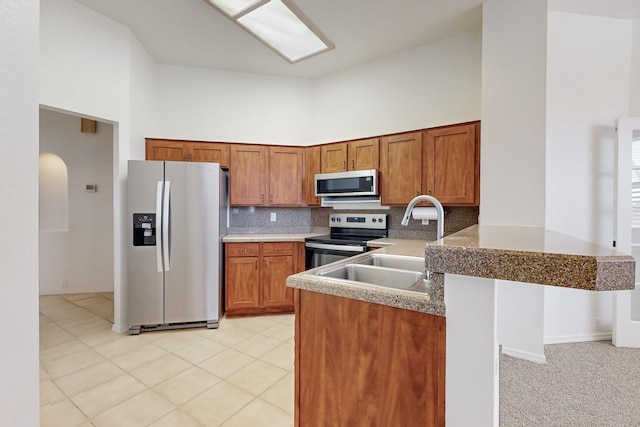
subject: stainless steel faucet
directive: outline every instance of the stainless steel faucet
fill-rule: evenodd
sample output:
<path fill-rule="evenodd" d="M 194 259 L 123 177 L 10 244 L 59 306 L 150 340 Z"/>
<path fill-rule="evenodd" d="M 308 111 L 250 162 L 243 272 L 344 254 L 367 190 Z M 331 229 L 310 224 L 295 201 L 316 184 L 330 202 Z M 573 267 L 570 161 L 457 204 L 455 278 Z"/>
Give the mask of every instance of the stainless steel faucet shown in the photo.
<path fill-rule="evenodd" d="M 430 202 L 435 206 L 437 214 L 436 218 L 437 222 L 437 230 L 436 234 L 437 240 L 441 239 L 444 235 L 444 210 L 442 204 L 434 197 L 427 195 L 419 195 L 410 201 L 407 207 L 400 225 L 407 226 L 413 209 L 417 203 L 424 201 Z M 431 272 L 430 268 L 425 268 L 425 275 L 424 280 L 429 283 L 431 279 Z"/>
<path fill-rule="evenodd" d="M 430 202 L 435 206 L 437 213 L 437 231 L 436 235 L 437 239 L 441 239 L 444 235 L 444 210 L 442 204 L 434 197 L 427 195 L 420 195 L 412 199 L 408 205 L 404 214 L 403 219 L 401 223 L 403 226 L 407 226 L 413 209 L 417 203 L 424 201 Z"/>

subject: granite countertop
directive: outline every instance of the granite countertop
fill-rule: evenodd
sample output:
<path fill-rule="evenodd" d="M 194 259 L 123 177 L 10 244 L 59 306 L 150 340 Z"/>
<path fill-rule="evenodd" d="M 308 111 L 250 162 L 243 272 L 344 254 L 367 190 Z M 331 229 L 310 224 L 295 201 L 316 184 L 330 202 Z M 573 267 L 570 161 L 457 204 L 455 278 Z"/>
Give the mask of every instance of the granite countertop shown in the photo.
<path fill-rule="evenodd" d="M 539 227 L 484 226 L 474 225 L 430 244 L 426 246 L 425 256 L 432 271 L 480 277 L 597 291 L 634 289 L 635 285 L 635 262 L 633 257 L 620 252 Z"/>
<path fill-rule="evenodd" d="M 445 316 L 443 287 L 444 283 L 444 275 L 437 273 L 432 274 L 430 288 L 423 293 L 407 291 L 396 289 L 378 287 L 356 282 L 352 282 L 313 275 L 315 272 L 328 266 L 323 266 L 287 277 L 287 286 L 300 289 L 322 293 L 425 313 Z M 373 240 L 368 242 L 369 247 L 381 247 L 374 252 L 379 253 L 424 258 L 425 247 L 428 242 L 424 240 L 398 239 L 390 239 L 386 238 Z M 351 257 L 351 260 L 368 256 L 371 252 Z M 335 263 L 343 263 L 342 260 Z"/>
<path fill-rule="evenodd" d="M 376 287 L 368 285 L 317 276 L 312 273 L 326 266 L 289 276 L 286 286 L 431 314 L 445 316 L 444 293 L 444 274 L 448 273 L 596 291 L 633 289 L 635 285 L 635 261 L 631 256 L 539 227 L 480 226 L 475 225 L 434 242 L 404 239 L 379 239 L 368 242 L 369 247 L 379 247 L 374 252 L 396 255 L 424 257 L 431 272 L 431 287 L 423 293 Z M 366 257 L 366 253 L 357 257 Z"/>
<path fill-rule="evenodd" d="M 270 233 L 244 233 L 242 234 L 228 234 L 222 238 L 223 243 L 234 242 L 238 242 L 242 243 L 247 242 L 280 242 L 289 241 L 304 242 L 307 237 L 321 236 L 321 233 L 292 233 L 290 234 L 286 233 L 282 234 Z"/>

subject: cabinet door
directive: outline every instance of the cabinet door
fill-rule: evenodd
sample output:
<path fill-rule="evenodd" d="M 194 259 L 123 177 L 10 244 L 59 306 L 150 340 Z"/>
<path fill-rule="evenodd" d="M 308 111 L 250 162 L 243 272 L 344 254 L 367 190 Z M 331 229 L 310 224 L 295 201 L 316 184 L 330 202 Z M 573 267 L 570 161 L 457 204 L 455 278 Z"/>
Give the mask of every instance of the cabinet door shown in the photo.
<path fill-rule="evenodd" d="M 304 148 L 300 147 L 292 147 L 270 146 L 269 151 L 269 205 L 274 206 L 299 206 L 303 205 Z"/>
<path fill-rule="evenodd" d="M 259 257 L 228 257 L 226 265 L 226 309 L 230 310 L 242 308 L 258 308 L 260 304 L 259 297 L 260 276 L 259 271 Z"/>
<path fill-rule="evenodd" d="M 446 345 L 445 318 L 407 310 L 314 292 L 300 290 L 296 299 L 295 316 L 295 425 L 308 427 L 329 426 L 445 426 L 445 349 Z"/>
<path fill-rule="evenodd" d="M 210 143 L 202 142 L 204 143 L 193 142 L 188 144 L 189 160 L 196 162 L 212 162 L 219 163 L 221 167 L 227 169 L 229 166 L 229 145 L 222 143 Z"/>
<path fill-rule="evenodd" d="M 379 139 L 377 138 L 355 141 L 348 142 L 348 155 L 347 157 L 349 170 L 358 170 L 379 169 Z"/>
<path fill-rule="evenodd" d="M 229 189 L 230 205 L 245 206 L 265 206 L 268 202 L 267 198 L 268 190 L 268 172 L 269 168 L 268 161 L 268 147 L 262 146 L 239 144 L 233 144 L 230 148 Z"/>
<path fill-rule="evenodd" d="M 293 306 L 293 289 L 286 286 L 286 278 L 295 272 L 294 255 L 283 255 L 281 256 L 263 256 L 262 282 L 263 290 L 263 306 L 267 307 L 284 306 Z"/>
<path fill-rule="evenodd" d="M 305 148 L 305 198 L 307 206 L 320 206 L 320 197 L 315 197 L 315 186 L 314 177 L 316 173 L 321 173 L 321 150 L 320 146 L 313 146 Z"/>
<path fill-rule="evenodd" d="M 424 187 L 426 193 L 439 199 L 441 203 L 452 205 L 458 204 L 465 205 L 477 204 L 477 195 L 479 176 L 479 155 L 476 137 L 476 124 L 469 124 L 429 130 L 425 132 L 423 170 L 425 178 Z"/>
<path fill-rule="evenodd" d="M 422 156 L 422 136 L 420 132 L 409 133 L 391 136 L 382 138 L 380 154 L 380 181 L 381 201 L 382 205 L 405 205 L 417 195 L 421 194 Z"/>
<path fill-rule="evenodd" d="M 347 171 L 347 143 L 334 143 L 334 144 L 321 145 L 321 163 L 322 173 L 338 172 Z"/>
<path fill-rule="evenodd" d="M 146 152 L 145 154 L 146 160 L 179 161 L 184 161 L 188 160 L 188 153 L 184 141 L 177 141 L 157 139 L 152 139 L 146 138 Z"/>

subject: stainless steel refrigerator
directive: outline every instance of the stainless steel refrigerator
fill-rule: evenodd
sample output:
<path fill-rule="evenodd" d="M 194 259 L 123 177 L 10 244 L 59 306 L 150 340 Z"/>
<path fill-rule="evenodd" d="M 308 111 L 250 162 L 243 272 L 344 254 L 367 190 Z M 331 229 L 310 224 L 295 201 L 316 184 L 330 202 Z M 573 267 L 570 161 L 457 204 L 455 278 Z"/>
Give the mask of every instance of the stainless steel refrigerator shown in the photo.
<path fill-rule="evenodd" d="M 154 161 L 132 161 L 128 163 L 128 248 L 127 266 L 128 274 L 128 317 L 130 334 L 138 334 L 144 330 L 171 329 L 200 326 L 217 328 L 222 316 L 223 252 L 221 238 L 226 234 L 227 220 L 227 176 L 217 163 Z"/>

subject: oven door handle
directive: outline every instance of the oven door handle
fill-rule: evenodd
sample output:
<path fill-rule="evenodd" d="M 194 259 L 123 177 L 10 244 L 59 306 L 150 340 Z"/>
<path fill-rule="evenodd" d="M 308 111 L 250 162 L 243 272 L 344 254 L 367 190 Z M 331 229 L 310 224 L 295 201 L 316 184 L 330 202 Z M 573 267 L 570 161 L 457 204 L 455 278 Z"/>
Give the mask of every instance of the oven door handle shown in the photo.
<path fill-rule="evenodd" d="M 362 246 L 336 245 L 326 244 L 310 242 L 305 242 L 305 248 L 322 249 L 339 251 L 348 252 L 365 252 L 366 247 Z"/>

